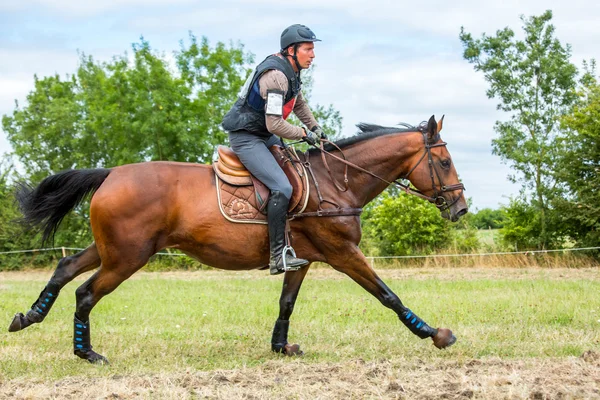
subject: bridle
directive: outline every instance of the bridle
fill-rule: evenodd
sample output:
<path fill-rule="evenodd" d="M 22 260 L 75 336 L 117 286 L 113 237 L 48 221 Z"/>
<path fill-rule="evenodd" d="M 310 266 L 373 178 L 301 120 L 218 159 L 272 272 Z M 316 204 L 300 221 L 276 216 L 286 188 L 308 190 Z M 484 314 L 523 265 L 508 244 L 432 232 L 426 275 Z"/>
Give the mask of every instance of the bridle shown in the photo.
<path fill-rule="evenodd" d="M 334 143 L 328 140 L 322 139 L 319 147 L 315 146 L 321 153 L 322 158 L 324 165 L 337 189 L 343 192 L 348 191 L 348 185 L 347 166 L 368 174 L 390 185 L 395 185 L 407 193 L 420 197 L 434 204 L 439 209 L 441 213 L 447 212 L 460 198 L 464 192 L 465 188 L 463 183 L 449 185 L 445 185 L 437 168 L 433 161 L 431 148 L 447 146 L 446 142 L 430 144 L 427 139 L 427 133 L 421 125 L 417 130 L 422 133 L 425 145 L 425 150 L 419 160 L 409 171 L 405 176 L 390 182 L 374 173 L 347 161 L 341 149 Z M 433 196 L 428 196 L 416 189 L 411 188 L 409 184 L 402 183 L 400 180 L 407 180 L 413 171 L 418 167 L 427 156 L 431 181 L 433 192 Z M 339 184 L 333 176 L 326 159 L 325 154 L 345 164 L 344 175 L 344 188 Z M 341 152 L 343 158 L 337 156 L 329 152 L 324 149 L 324 142 L 328 143 Z M 454 198 L 451 203 L 448 203 L 442 194 L 446 192 L 450 192 L 460 190 L 459 195 Z M 435 179 L 434 175 L 438 177 L 439 186 L 435 184 Z"/>
<path fill-rule="evenodd" d="M 431 149 L 437 147 L 444 147 L 448 144 L 444 142 L 429 144 L 427 138 L 427 132 L 420 128 L 420 132 L 422 133 L 425 145 L 425 151 L 419 160 L 402 179 L 407 180 L 411 173 L 416 169 L 427 155 L 432 188 L 434 192 L 432 197 L 425 196 L 422 192 L 415 190 L 413 191 L 419 193 L 424 198 L 436 205 L 441 212 L 449 211 L 447 210 L 458 201 L 464 192 L 465 188 L 463 183 L 449 185 L 445 185 L 433 160 Z M 455 191 L 460 190 L 459 195 L 455 197 L 449 205 L 441 193 Z M 434 173 L 437 177 L 440 185 L 438 191 L 438 185 L 435 184 Z M 404 188 L 408 188 L 408 185 L 404 185 L 394 180 L 394 182 Z"/>

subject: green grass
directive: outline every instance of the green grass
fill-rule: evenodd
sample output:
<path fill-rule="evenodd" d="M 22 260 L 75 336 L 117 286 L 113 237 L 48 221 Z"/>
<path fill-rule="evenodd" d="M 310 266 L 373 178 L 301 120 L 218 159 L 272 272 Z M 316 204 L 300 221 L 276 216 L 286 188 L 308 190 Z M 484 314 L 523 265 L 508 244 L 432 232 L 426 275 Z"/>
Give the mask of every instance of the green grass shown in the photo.
<path fill-rule="evenodd" d="M 7 328 L 15 312 L 26 312 L 44 286 L 41 280 L 23 280 L 23 275 L 0 275 L 0 319 L 5 326 L 0 334 L 0 381 L 19 377 L 55 379 L 71 376 L 107 376 L 195 370 L 231 369 L 243 366 L 256 366 L 278 357 L 270 352 L 270 336 L 278 311 L 281 277 L 267 277 L 266 271 L 240 275 L 210 271 L 200 271 L 195 273 L 149 274 L 125 282 L 113 293 L 103 299 L 91 314 L 92 342 L 94 349 L 108 358 L 112 364 L 107 368 L 97 368 L 72 355 L 72 322 L 75 300 L 74 291 L 81 282 L 72 283 L 64 288 L 46 320 L 17 333 L 7 333 Z M 291 319 L 289 342 L 299 343 L 306 353 L 304 362 L 335 362 L 355 359 L 372 360 L 401 358 L 434 362 L 438 360 L 463 360 L 493 356 L 505 358 L 534 358 L 578 356 L 587 350 L 600 348 L 600 282 L 597 269 L 589 274 L 593 279 L 582 278 L 581 274 L 570 277 L 567 268 L 562 279 L 524 271 L 521 277 L 468 279 L 451 276 L 452 270 L 440 270 L 441 279 L 435 275 L 425 278 L 385 279 L 386 283 L 399 295 L 402 301 L 432 326 L 451 328 L 458 338 L 457 344 L 446 351 L 435 350 L 430 341 L 417 339 L 399 322 L 396 316 L 355 283 L 323 270 L 311 271 L 305 281 Z"/>

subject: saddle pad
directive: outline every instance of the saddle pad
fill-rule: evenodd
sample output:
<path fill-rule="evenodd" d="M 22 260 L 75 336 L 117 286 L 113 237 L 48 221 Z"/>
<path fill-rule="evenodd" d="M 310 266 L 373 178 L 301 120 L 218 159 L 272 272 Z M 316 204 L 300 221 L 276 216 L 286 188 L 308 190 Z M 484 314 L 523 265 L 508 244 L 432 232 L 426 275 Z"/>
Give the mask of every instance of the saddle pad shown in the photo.
<path fill-rule="evenodd" d="M 215 175 L 219 208 L 224 217 L 231 222 L 246 223 L 250 223 L 267 224 L 266 214 L 261 213 L 259 204 L 256 198 L 254 186 L 237 186 L 231 185 L 223 181 L 216 175 Z"/>
<path fill-rule="evenodd" d="M 240 186 L 228 183 L 223 180 L 219 172 L 215 167 L 215 176 L 219 208 L 224 217 L 231 222 L 242 223 L 249 223 L 266 224 L 267 220 L 265 212 L 266 201 L 265 194 L 268 194 L 268 190 L 261 182 L 256 182 L 256 178 L 252 177 L 253 184 Z M 308 202 L 309 194 L 309 184 L 307 171 L 301 163 L 293 163 L 285 161 L 285 156 L 282 152 L 272 152 L 284 170 L 294 189 L 290 203 L 289 213 L 302 213 L 305 209 Z M 258 201 L 256 193 L 256 186 L 259 186 L 259 194 L 263 202 Z"/>

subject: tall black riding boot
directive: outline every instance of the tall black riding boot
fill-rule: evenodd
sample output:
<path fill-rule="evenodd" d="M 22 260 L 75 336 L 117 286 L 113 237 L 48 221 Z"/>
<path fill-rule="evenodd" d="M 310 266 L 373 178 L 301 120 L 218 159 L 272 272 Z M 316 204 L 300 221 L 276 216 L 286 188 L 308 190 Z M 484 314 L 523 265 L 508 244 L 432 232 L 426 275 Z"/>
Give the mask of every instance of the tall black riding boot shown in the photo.
<path fill-rule="evenodd" d="M 280 191 L 272 191 L 268 201 L 267 210 L 267 218 L 269 231 L 270 249 L 270 261 L 269 265 L 271 274 L 274 275 L 289 271 L 297 270 L 309 263 L 307 260 L 296 258 L 293 253 L 289 251 L 291 247 L 286 247 L 285 233 L 287 210 L 290 201 Z"/>

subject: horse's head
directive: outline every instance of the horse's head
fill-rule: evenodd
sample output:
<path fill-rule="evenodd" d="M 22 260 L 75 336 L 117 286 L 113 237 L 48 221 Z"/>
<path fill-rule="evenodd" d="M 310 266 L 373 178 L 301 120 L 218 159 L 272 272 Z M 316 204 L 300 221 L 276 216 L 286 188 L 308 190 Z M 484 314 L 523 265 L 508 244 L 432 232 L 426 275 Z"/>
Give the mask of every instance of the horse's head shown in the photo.
<path fill-rule="evenodd" d="M 463 192 L 465 187 L 459 181 L 458 176 L 450 155 L 446 147 L 446 143 L 442 141 L 439 134 L 443 124 L 443 116 L 437 124 L 433 115 L 427 123 L 422 124 L 419 129 L 423 136 L 422 147 L 422 153 L 416 156 L 414 162 L 409 171 L 405 176 L 415 187 L 440 209 L 443 217 L 455 221 L 468 212 L 468 207 Z"/>

